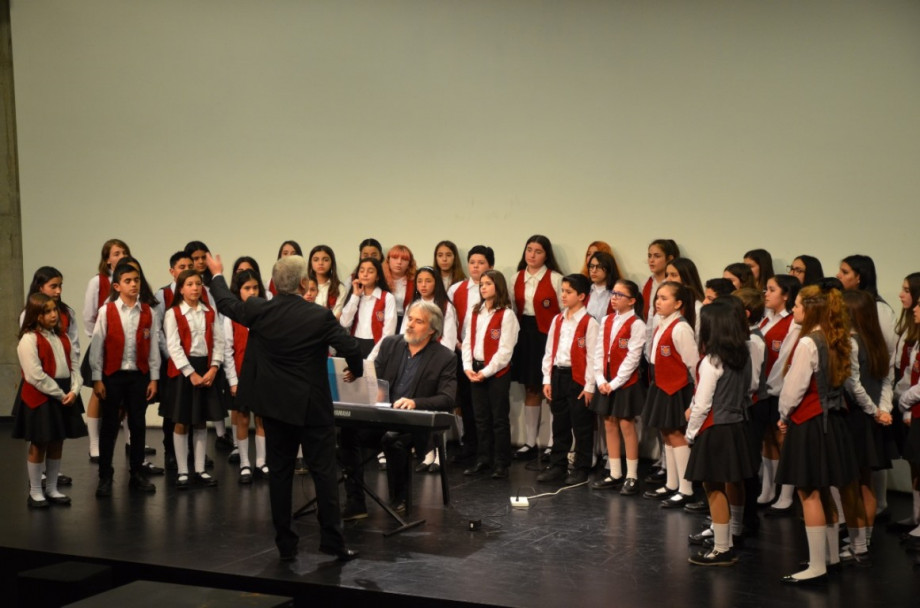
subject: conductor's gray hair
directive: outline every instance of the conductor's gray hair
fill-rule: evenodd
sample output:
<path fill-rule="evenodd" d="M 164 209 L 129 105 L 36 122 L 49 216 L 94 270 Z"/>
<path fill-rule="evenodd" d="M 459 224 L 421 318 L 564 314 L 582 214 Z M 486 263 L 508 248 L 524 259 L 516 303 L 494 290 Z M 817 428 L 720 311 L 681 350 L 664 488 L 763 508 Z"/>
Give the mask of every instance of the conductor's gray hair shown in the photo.
<path fill-rule="evenodd" d="M 307 262 L 302 256 L 290 255 L 279 259 L 274 265 L 272 271 L 272 281 L 279 294 L 298 294 L 302 279 L 307 276 Z"/>
<path fill-rule="evenodd" d="M 431 302 L 427 302 L 423 300 L 417 300 L 412 302 L 406 311 L 406 318 L 412 310 L 419 309 L 427 312 L 429 317 L 429 325 L 433 331 L 432 340 L 439 341 L 443 333 L 444 316 L 439 306 Z"/>

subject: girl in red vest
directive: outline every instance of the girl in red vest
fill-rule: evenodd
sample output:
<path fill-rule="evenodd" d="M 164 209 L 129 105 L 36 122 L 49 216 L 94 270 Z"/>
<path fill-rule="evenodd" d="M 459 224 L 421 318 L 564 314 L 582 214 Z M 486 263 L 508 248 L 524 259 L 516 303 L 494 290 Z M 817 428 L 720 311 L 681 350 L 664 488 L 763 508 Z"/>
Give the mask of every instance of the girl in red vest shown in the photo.
<path fill-rule="evenodd" d="M 898 339 L 892 363 L 895 384 L 901 383 L 906 374 L 909 380 L 911 369 L 916 358 L 911 355 L 912 350 L 920 341 L 920 324 L 914 320 L 914 308 L 920 300 L 920 272 L 914 272 L 905 277 L 899 296 L 902 306 L 902 311 L 895 328 Z M 913 505 L 910 517 L 890 524 L 894 530 L 906 531 L 920 525 L 920 489 L 916 485 L 912 491 Z M 910 428 L 910 413 L 905 413 L 905 424 L 892 424 L 893 434 L 899 451 L 903 445 Z M 902 392 L 907 389 L 901 384 Z"/>
<path fill-rule="evenodd" d="M 282 243 L 279 249 L 276 259 L 277 260 L 290 255 L 294 255 L 303 256 L 303 252 L 301 246 L 296 241 L 288 240 Z M 272 280 L 270 280 L 268 291 L 274 296 L 278 294 Z"/>
<path fill-rule="evenodd" d="M 236 447 L 240 465 L 239 484 L 251 484 L 253 476 L 253 471 L 249 456 L 249 442 L 250 412 L 246 409 L 241 409 L 235 400 L 240 372 L 248 339 L 248 328 L 224 317 L 225 352 L 223 367 L 230 397 L 229 406 L 236 429 Z M 252 270 L 243 270 L 232 277 L 230 288 L 232 293 L 244 302 L 252 296 L 265 297 L 265 290 L 258 274 Z M 256 454 L 256 475 L 267 478 L 269 470 L 265 464 L 266 454 L 265 436 L 261 417 L 255 416 L 256 434 L 255 440 Z"/>
<path fill-rule="evenodd" d="M 895 392 L 900 395 L 899 405 L 910 425 L 908 436 L 903 449 L 903 458 L 910 463 L 911 476 L 914 499 L 912 515 L 913 523 L 920 523 L 920 498 L 917 493 L 920 489 L 920 342 L 915 342 L 910 351 L 909 366 L 905 371 Z M 906 536 L 906 548 L 913 551 L 920 551 L 920 525 L 916 525 Z M 912 309 L 914 325 L 920 325 L 920 298 L 914 295 Z"/>
<path fill-rule="evenodd" d="M 843 386 L 850 373 L 851 344 L 849 322 L 840 291 L 835 288 L 815 285 L 803 288 L 798 294 L 793 311 L 794 320 L 801 325 L 801 332 L 789 363 L 779 401 L 779 429 L 786 434 L 777 471 L 777 482 L 795 485 L 802 504 L 809 555 L 808 566 L 805 570 L 783 577 L 782 582 L 794 584 L 826 582 L 827 555 L 832 564 L 839 563 L 839 544 L 837 516 L 829 490 L 831 486 L 843 488 L 856 479 L 858 473 L 853 444 L 844 419 Z"/>
<path fill-rule="evenodd" d="M 641 316 L 644 308 L 641 292 L 634 282 L 622 278 L 614 286 L 611 298 L 614 313 L 606 316 L 600 322 L 594 371 L 598 390 L 591 404 L 591 409 L 604 418 L 610 469 L 610 474 L 604 479 L 591 484 L 593 489 L 619 489 L 622 495 L 638 494 L 638 478 L 639 446 L 635 420 L 642 412 L 646 396 L 645 384 L 639 379 L 639 367 L 646 340 L 646 326 Z M 621 431 L 625 448 L 627 470 L 624 480 L 620 455 L 620 435 Z"/>
<path fill-rule="evenodd" d="M 560 297 L 562 274 L 555 259 L 551 243 L 544 235 L 534 235 L 527 240 L 513 283 L 513 302 L 520 326 L 520 331 L 512 360 L 512 380 L 523 384 L 525 389 L 524 410 L 525 445 L 514 455 L 518 459 L 531 459 L 538 454 L 537 443 L 543 400 L 541 367 L 550 324 L 562 307 Z"/>
<path fill-rule="evenodd" d="M 354 273 L 352 288 L 347 297 L 339 320 L 342 326 L 350 330 L 352 336 L 359 340 L 362 354 L 365 358 L 369 355 L 373 348 L 384 336 L 393 335 L 396 331 L 397 320 L 395 299 L 391 293 L 385 279 L 381 263 L 376 258 L 365 258 L 359 264 Z"/>
<path fill-rule="evenodd" d="M 766 289 L 766 282 L 774 276 L 773 259 L 771 254 L 766 249 L 754 249 L 745 253 L 743 257 L 744 263 L 749 266 L 754 277 L 757 289 L 762 290 Z"/>
<path fill-rule="evenodd" d="M 63 443 L 65 439 L 86 436 L 87 432 L 82 417 L 83 408 L 80 399 L 81 379 L 76 366 L 77 357 L 68 338 L 59 323 L 60 313 L 53 297 L 40 293 L 32 293 L 27 300 L 17 351 L 23 378 L 23 383 L 14 408 L 15 419 L 13 437 L 30 441 L 27 460 L 30 488 L 27 504 L 32 508 L 46 508 L 49 504 L 70 505 L 71 499 L 57 490 Z M 46 488 L 42 489 L 42 471 L 47 470 Z"/>
<path fill-rule="evenodd" d="M 510 362 L 519 331 L 518 321 L 510 307 L 510 299 L 504 277 L 499 271 L 489 270 L 481 275 L 479 286 L 481 300 L 473 308 L 471 312 L 469 337 L 462 345 L 462 356 L 464 373 L 470 380 L 473 406 L 477 431 L 477 452 L 475 465 L 465 470 L 463 475 L 474 475 L 492 469 L 492 479 L 506 478 L 511 459 L 510 416 Z"/>
<path fill-rule="evenodd" d="M 193 432 L 195 479 L 202 486 L 216 486 L 218 481 L 205 471 L 206 422 L 223 420 L 225 413 L 221 406 L 215 384 L 224 356 L 224 336 L 220 319 L 215 310 L 200 300 L 204 289 L 200 275 L 195 270 L 186 270 L 177 278 L 177 291 L 172 306 L 165 315 L 164 326 L 170 360 L 168 365 L 170 410 L 175 426 L 174 443 L 178 469 L 177 488 L 187 489 L 189 484 L 187 435 L 191 426 Z"/>
<path fill-rule="evenodd" d="M 396 331 L 400 330 L 405 309 L 412 300 L 415 290 L 415 275 L 417 271 L 417 264 L 411 251 L 406 245 L 394 245 L 388 251 L 383 266 L 384 275 L 396 303 L 397 327 Z"/>
<path fill-rule="evenodd" d="M 647 498 L 661 500 L 663 508 L 680 508 L 692 497 L 692 483 L 684 478 L 689 457 L 689 448 L 683 430 L 686 425 L 685 411 L 689 407 L 693 393 L 695 371 L 699 356 L 693 330 L 695 320 L 694 297 L 685 285 L 667 280 L 660 286 L 656 295 L 655 306 L 658 327 L 654 335 L 649 358 L 651 383 L 642 415 L 645 424 L 660 431 L 663 439 L 666 463 L 666 484 L 656 490 L 648 490 L 643 496 Z"/>
<path fill-rule="evenodd" d="M 328 245 L 317 245 L 309 253 L 308 277 L 316 282 L 318 293 L 314 302 L 331 310 L 336 318 L 340 318 L 342 309 L 346 295 L 346 286 L 338 279 L 336 258 L 333 250 Z"/>
<path fill-rule="evenodd" d="M 131 255 L 129 246 L 123 241 L 119 239 L 109 239 L 102 245 L 101 257 L 96 274 L 88 281 L 84 302 L 83 311 L 84 329 L 90 342 L 98 311 L 108 299 L 111 291 L 111 275 L 118 261 L 123 257 Z M 89 457 L 91 462 L 98 463 L 99 451 L 99 440 L 100 418 L 98 400 L 94 394 L 90 397 L 86 410 L 86 420 L 89 438 Z M 89 345 L 80 368 L 84 384 L 92 387 L 92 379 L 89 364 Z"/>
<path fill-rule="evenodd" d="M 753 374 L 751 357 L 747 345 L 750 332 L 747 324 L 740 314 L 736 303 L 727 298 L 719 298 L 701 310 L 700 353 L 703 358 L 699 363 L 697 387 L 688 414 L 687 440 L 694 442 L 685 475 L 688 480 L 703 482 L 712 518 L 713 547 L 699 552 L 689 558 L 690 563 L 706 566 L 734 565 L 737 558 L 731 545 L 730 522 L 730 505 L 744 505 L 743 480 L 756 476 L 756 455 L 749 440 L 745 420 Z"/>
<path fill-rule="evenodd" d="M 452 285 L 466 279 L 466 275 L 463 269 L 462 261 L 457 246 L 451 241 L 446 240 L 438 243 L 435 248 L 434 254 L 434 258 L 432 266 L 438 270 L 446 292 Z"/>
<path fill-rule="evenodd" d="M 767 382 L 758 389 L 758 398 L 751 410 L 755 428 L 765 428 L 762 440 L 762 489 L 756 501 L 758 505 L 765 506 L 773 502 L 776 497 L 775 476 L 784 436 L 776 426 L 779 420 L 778 399 L 782 386 L 783 368 L 786 362 L 779 357 L 784 344 L 796 327 L 795 338 L 799 335 L 791 313 L 801 284 L 794 276 L 781 274 L 767 279 L 764 297 L 765 315 L 759 326 L 765 345 L 765 375 Z M 789 484 L 783 488 L 780 496 L 772 508 L 775 514 L 784 513 L 791 509 L 795 488 Z"/>
<path fill-rule="evenodd" d="M 666 270 L 666 280 L 682 284 L 687 287 L 694 299 L 693 303 L 696 321 L 694 327 L 695 331 L 698 335 L 699 327 L 700 312 L 704 298 L 704 288 L 696 266 L 694 262 L 688 258 L 676 258 L 668 262 Z"/>
<path fill-rule="evenodd" d="M 647 328 L 650 332 L 648 343 L 651 343 L 651 330 L 650 323 L 655 315 L 654 301 L 659 285 L 666 280 L 665 276 L 667 265 L 671 260 L 680 257 L 680 250 L 675 241 L 670 239 L 656 239 L 648 246 L 647 255 L 647 261 L 651 275 L 643 286 L 642 294 L 645 307 L 643 317 L 647 324 Z"/>

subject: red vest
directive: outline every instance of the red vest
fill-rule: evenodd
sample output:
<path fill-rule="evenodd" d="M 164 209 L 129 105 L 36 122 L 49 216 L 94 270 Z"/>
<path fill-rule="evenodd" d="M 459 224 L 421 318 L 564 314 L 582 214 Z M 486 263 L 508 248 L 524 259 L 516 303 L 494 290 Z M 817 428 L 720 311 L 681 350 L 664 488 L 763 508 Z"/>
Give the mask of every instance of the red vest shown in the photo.
<path fill-rule="evenodd" d="M 620 329 L 618 333 L 611 342 L 610 337 L 614 319 L 614 315 L 608 315 L 605 322 L 603 338 L 605 347 L 608 348 L 608 358 L 605 364 L 605 377 L 612 380 L 617 374 L 620 366 L 627 356 L 629 347 L 629 341 L 631 334 L 631 327 L 638 317 L 634 315 L 627 320 Z M 630 386 L 638 381 L 638 365 L 637 368 L 623 386 Z"/>
<path fill-rule="evenodd" d="M 71 318 L 69 313 L 67 310 L 61 309 L 59 316 L 59 322 L 61 330 L 63 334 L 67 334 L 69 328 L 71 323 Z"/>
<path fill-rule="evenodd" d="M 404 313 L 409 306 L 413 300 L 415 289 L 415 283 L 413 279 L 407 279 L 406 286 L 403 302 L 403 311 Z"/>
<path fill-rule="evenodd" d="M 587 356 L 586 339 L 587 328 L 592 316 L 586 313 L 576 327 L 570 347 L 570 353 L 572 376 L 574 381 L 578 384 L 584 386 L 586 383 L 586 360 Z M 555 326 L 553 339 L 552 360 L 554 365 L 561 333 L 561 328 L 564 318 L 564 313 L 561 313 L 554 318 Z"/>
<path fill-rule="evenodd" d="M 823 413 L 817 382 L 813 375 L 810 384 L 801 402 L 790 415 L 790 420 L 797 424 L 801 424 Z"/>
<path fill-rule="evenodd" d="M 649 277 L 642 290 L 643 300 L 643 319 L 647 320 L 649 317 L 649 313 L 650 309 L 653 310 L 651 299 L 652 299 L 652 293 L 653 277 Z"/>
<path fill-rule="evenodd" d="M 208 289 L 202 286 L 201 295 L 200 299 L 210 308 L 214 308 L 210 302 Z"/>
<path fill-rule="evenodd" d="M 108 273 L 101 273 L 97 276 L 99 277 L 97 300 L 97 310 L 103 307 L 107 301 L 111 290 L 111 282 Z"/>
<path fill-rule="evenodd" d="M 35 331 L 37 351 L 43 370 L 49 377 L 53 378 L 57 372 L 54 354 L 51 344 L 40 332 Z M 39 391 L 33 384 L 23 381 L 20 398 L 31 410 L 49 401 L 49 396 Z M 71 371 L 71 344 L 66 334 L 61 334 L 60 338 L 69 370 Z"/>
<path fill-rule="evenodd" d="M 163 304 L 165 309 L 169 309 L 172 305 L 173 300 L 174 296 L 174 290 L 169 286 L 163 288 L 164 300 Z"/>
<path fill-rule="evenodd" d="M 533 300 L 535 317 L 539 333 L 547 334 L 553 319 L 560 311 L 557 294 L 552 284 L 551 277 L 552 271 L 547 268 L 545 274 L 536 287 Z M 524 306 L 524 278 L 526 269 L 518 272 L 514 288 L 514 297 L 519 321 L 523 314 Z"/>
<path fill-rule="evenodd" d="M 371 326 L 374 343 L 379 342 L 382 336 L 385 317 L 385 303 L 388 296 L 393 297 L 387 292 L 381 290 L 381 297 L 377 299 L 374 305 L 371 321 Z M 354 336 L 359 320 L 359 315 L 357 311 L 350 331 L 352 336 Z"/>
<path fill-rule="evenodd" d="M 502 308 L 494 313 L 487 327 L 485 334 L 485 341 L 483 345 L 484 363 L 488 365 L 500 346 L 502 321 L 506 309 Z M 471 329 L 469 338 L 470 342 L 471 353 L 474 352 L 476 344 L 477 321 L 479 314 L 472 314 L 471 323 Z M 494 375 L 494 377 L 500 377 L 506 374 L 510 368 L 510 363 L 505 367 Z"/>
<path fill-rule="evenodd" d="M 125 336 L 116 302 L 109 302 L 106 306 L 106 337 L 104 342 L 103 365 L 103 374 L 109 376 L 119 371 L 124 353 L 125 341 Z M 145 374 L 149 373 L 149 357 L 151 345 L 152 313 L 149 305 L 141 302 L 141 312 L 135 337 L 136 343 L 136 365 L 139 371 Z"/>
<path fill-rule="evenodd" d="M 910 364 L 910 351 L 913 346 L 905 341 L 903 346 L 900 360 L 899 364 L 899 368 L 900 375 L 903 375 L 909 366 Z"/>
<path fill-rule="evenodd" d="M 674 345 L 672 337 L 673 329 L 678 323 L 682 322 L 682 318 L 677 318 L 664 330 L 658 343 L 658 350 L 656 354 L 654 368 L 654 382 L 662 390 L 669 395 L 673 395 L 689 383 L 687 368 Z"/>
<path fill-rule="evenodd" d="M 457 314 L 458 327 L 457 330 L 458 336 L 462 336 L 462 328 L 465 321 L 465 317 L 467 313 L 468 297 L 468 286 L 471 279 L 466 279 L 460 283 L 454 293 L 454 304 Z"/>
<path fill-rule="evenodd" d="M 234 361 L 237 377 L 241 372 L 241 368 L 248 339 L 249 330 L 245 326 L 241 325 L 234 321 L 231 321 L 232 325 L 233 335 Z"/>
<path fill-rule="evenodd" d="M 920 382 L 920 349 L 918 349 L 918 353 L 911 368 L 911 375 L 910 377 L 912 386 Z M 911 409 L 911 418 L 914 419 L 920 418 L 920 403 L 914 404 Z"/>
<path fill-rule="evenodd" d="M 764 335 L 765 349 L 765 372 L 768 377 L 778 358 L 783 341 L 789 332 L 793 318 L 794 317 L 790 314 L 776 322 Z"/>
<path fill-rule="evenodd" d="M 177 306 L 171 309 L 175 318 L 181 345 L 187 357 L 191 349 L 192 336 L 190 327 L 187 320 L 183 314 L 179 311 Z M 212 359 L 213 343 L 213 325 L 215 318 L 215 311 L 210 307 L 205 313 L 205 339 L 208 353 L 207 357 L 209 367 Z M 171 357 L 168 362 L 167 369 L 168 377 L 173 378 L 179 376 L 181 372 L 175 365 Z"/>
<path fill-rule="evenodd" d="M 337 288 L 333 293 L 333 286 L 330 281 L 330 285 L 327 296 L 326 309 L 333 310 L 337 302 L 338 292 Z"/>
<path fill-rule="evenodd" d="M 273 296 L 277 296 L 277 290 L 273 282 L 273 279 L 270 279 L 270 282 L 268 287 L 269 291 Z"/>

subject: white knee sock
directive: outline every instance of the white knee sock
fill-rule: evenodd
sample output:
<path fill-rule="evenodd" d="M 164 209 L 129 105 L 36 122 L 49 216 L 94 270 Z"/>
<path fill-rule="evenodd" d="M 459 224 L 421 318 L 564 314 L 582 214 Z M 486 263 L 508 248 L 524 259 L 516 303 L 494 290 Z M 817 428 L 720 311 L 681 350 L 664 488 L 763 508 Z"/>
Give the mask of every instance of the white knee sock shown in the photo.
<path fill-rule="evenodd" d="M 206 454 L 207 432 L 207 428 L 194 428 L 193 431 L 194 461 L 196 473 L 204 473 L 206 470 Z"/>
<path fill-rule="evenodd" d="M 623 476 L 622 469 L 622 463 L 620 457 L 616 456 L 609 459 L 610 472 L 610 476 L 615 479 L 619 479 Z"/>
<path fill-rule="evenodd" d="M 693 486 L 691 481 L 685 479 L 685 475 L 690 454 L 690 450 L 689 446 L 677 446 L 673 448 L 677 472 L 676 472 L 679 482 L 679 490 L 682 495 L 689 496 L 693 494 Z M 670 469 L 669 474 L 670 477 Z"/>
<path fill-rule="evenodd" d="M 839 563 L 839 523 L 826 524 L 826 533 L 828 556 L 827 563 L 832 565 L 838 563 Z"/>
<path fill-rule="evenodd" d="M 423 460 L 422 464 L 426 465 L 430 465 L 435 462 L 436 451 L 431 449 L 425 456 Z"/>
<path fill-rule="evenodd" d="M 177 466 L 177 473 L 180 475 L 188 475 L 188 438 L 186 434 L 173 433 L 174 448 Z"/>
<path fill-rule="evenodd" d="M 64 495 L 58 491 L 58 477 L 61 467 L 61 459 L 56 459 L 46 458 L 46 487 L 45 492 L 46 496 L 55 497 L 60 497 Z"/>
<path fill-rule="evenodd" d="M 221 420 L 213 422 L 216 434 L 219 437 L 226 435 L 226 429 L 225 420 Z"/>
<path fill-rule="evenodd" d="M 825 553 L 827 544 L 827 537 L 825 526 L 807 526 L 805 527 L 809 551 L 809 565 L 807 569 L 792 575 L 795 579 L 804 579 L 817 577 L 826 573 L 826 557 Z"/>
<path fill-rule="evenodd" d="M 674 448 L 668 445 L 665 445 L 665 454 L 666 470 L 667 474 L 665 487 L 670 490 L 677 490 L 679 487 L 679 478 L 677 474 L 677 467 L 675 459 Z"/>
<path fill-rule="evenodd" d="M 778 461 L 764 457 L 762 459 L 762 487 L 760 495 L 756 498 L 757 504 L 766 504 L 771 502 L 775 497 L 775 474 Z"/>
<path fill-rule="evenodd" d="M 731 539 L 729 528 L 729 524 L 719 524 L 713 523 L 711 527 L 713 531 L 714 549 L 722 553 L 729 551 Z"/>
<path fill-rule="evenodd" d="M 627 478 L 636 479 L 638 478 L 638 471 L 639 459 L 631 460 L 627 458 L 626 461 L 626 465 L 627 471 L 626 476 Z"/>
<path fill-rule="evenodd" d="M 743 519 L 744 507 L 742 506 L 730 505 L 730 522 L 731 534 L 735 536 L 741 536 L 743 529 Z"/>
<path fill-rule="evenodd" d="M 542 401 L 540 405 L 534 406 L 524 406 L 525 428 L 525 444 L 529 446 L 536 446 L 541 416 Z"/>
<path fill-rule="evenodd" d="M 780 496 L 773 505 L 774 508 L 779 509 L 785 509 L 792 505 L 794 494 L 794 486 L 785 484 L 781 486 Z"/>
<path fill-rule="evenodd" d="M 256 466 L 260 468 L 265 465 L 266 453 L 266 443 L 265 436 L 255 435 L 256 461 Z"/>
<path fill-rule="evenodd" d="M 244 439 L 238 439 L 238 444 L 237 448 L 239 452 L 240 460 L 240 465 L 241 469 L 244 467 L 251 467 L 251 464 L 249 454 L 249 442 L 248 437 Z"/>
<path fill-rule="evenodd" d="M 99 443 L 100 423 L 100 419 L 87 416 L 86 421 L 89 439 L 89 452 L 90 456 L 97 457 L 99 456 Z"/>
<path fill-rule="evenodd" d="M 860 554 L 864 553 L 868 550 L 867 537 L 867 530 L 864 526 L 850 531 L 852 551 L 855 554 Z"/>
<path fill-rule="evenodd" d="M 42 476 L 42 471 L 44 467 L 44 463 L 33 463 L 27 461 L 27 467 L 30 485 L 30 496 L 35 500 L 44 500 L 45 498 L 42 488 L 41 480 Z"/>

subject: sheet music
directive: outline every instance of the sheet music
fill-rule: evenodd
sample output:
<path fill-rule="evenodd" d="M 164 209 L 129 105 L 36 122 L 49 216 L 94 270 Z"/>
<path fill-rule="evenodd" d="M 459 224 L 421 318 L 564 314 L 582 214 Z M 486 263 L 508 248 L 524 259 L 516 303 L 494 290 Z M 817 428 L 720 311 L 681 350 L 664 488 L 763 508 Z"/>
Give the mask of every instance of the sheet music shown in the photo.
<path fill-rule="evenodd" d="M 344 372 L 347 367 L 346 361 L 339 357 L 329 357 L 328 362 L 328 372 L 333 401 L 343 403 L 361 405 L 389 407 L 389 387 L 387 382 L 383 380 L 378 380 L 374 363 L 364 359 L 364 375 L 350 383 L 344 381 Z"/>

